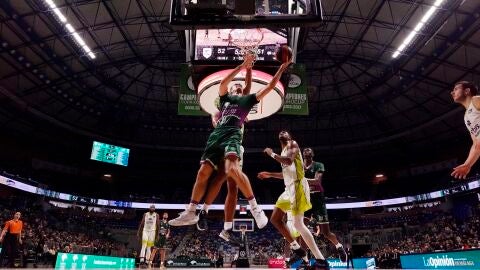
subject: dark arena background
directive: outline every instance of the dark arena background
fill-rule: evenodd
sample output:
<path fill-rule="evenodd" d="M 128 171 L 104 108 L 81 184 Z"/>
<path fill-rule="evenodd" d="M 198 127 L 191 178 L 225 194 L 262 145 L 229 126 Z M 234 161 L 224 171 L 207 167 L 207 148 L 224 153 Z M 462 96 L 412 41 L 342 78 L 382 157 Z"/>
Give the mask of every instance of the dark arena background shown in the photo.
<path fill-rule="evenodd" d="M 330 229 L 343 247 L 334 246 L 320 231 L 326 223 L 315 223 L 308 211 L 304 220 L 331 269 L 480 269 L 480 194 L 479 155 L 480 104 L 473 90 L 480 81 L 480 1 L 476 0 L 38 0 L 0 0 L 0 268 L 54 268 L 63 269 L 206 268 L 225 267 L 323 269 L 310 251 L 311 266 L 294 262 L 287 241 L 270 222 L 262 229 L 257 228 L 247 199 L 240 191 L 230 241 L 223 240 L 226 184 L 209 208 L 205 231 L 195 226 L 164 226 L 154 231 L 154 239 L 141 241 L 148 227 L 156 227 L 166 212 L 170 221 L 193 205 L 200 214 L 204 201 L 189 204 L 199 165 L 209 134 L 214 131 L 210 115 L 217 111 L 219 82 L 243 62 L 246 51 L 256 54 L 252 78 L 252 94 L 267 86 L 281 64 L 274 56 L 281 46 L 290 46 L 293 60 L 271 92 L 250 110 L 242 144 L 245 149 L 243 167 L 261 208 L 270 218 L 278 197 L 286 189 L 282 180 L 257 178 L 259 171 L 281 172 L 282 166 L 263 151 L 267 147 L 280 156 L 279 131 L 288 130 L 302 152 L 305 147 L 314 150 L 313 160 L 325 164 L 316 176 L 322 179 Z M 241 71 L 232 81 L 245 83 L 246 71 Z M 151 204 L 160 219 L 149 218 Z M 349 257 L 342 262 L 343 249 Z M 156 256 L 147 257 L 154 248 Z"/>

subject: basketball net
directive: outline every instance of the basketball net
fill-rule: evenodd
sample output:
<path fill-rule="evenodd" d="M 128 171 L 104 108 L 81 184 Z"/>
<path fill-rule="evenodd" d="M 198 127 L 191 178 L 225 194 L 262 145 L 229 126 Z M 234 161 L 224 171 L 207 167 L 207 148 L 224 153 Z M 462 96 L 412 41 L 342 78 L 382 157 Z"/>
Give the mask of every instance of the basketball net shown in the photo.
<path fill-rule="evenodd" d="M 256 28 L 257 29 L 232 29 L 229 34 L 228 39 L 229 37 L 229 43 L 240 48 L 241 50 L 240 52 L 243 56 L 247 51 L 254 55 L 256 60 L 257 56 L 258 47 L 263 38 L 264 34 L 260 29 Z"/>

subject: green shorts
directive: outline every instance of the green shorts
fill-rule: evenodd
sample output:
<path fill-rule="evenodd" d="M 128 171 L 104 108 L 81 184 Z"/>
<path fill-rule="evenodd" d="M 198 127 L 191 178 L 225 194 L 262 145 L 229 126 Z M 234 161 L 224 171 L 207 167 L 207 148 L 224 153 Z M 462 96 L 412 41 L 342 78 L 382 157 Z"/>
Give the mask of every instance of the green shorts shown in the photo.
<path fill-rule="evenodd" d="M 316 220 L 317 219 L 318 223 L 329 223 L 327 210 L 326 206 L 325 197 L 323 192 L 316 192 L 310 194 L 310 198 L 312 205 L 311 214 L 312 212 Z"/>
<path fill-rule="evenodd" d="M 160 248 L 165 248 L 166 246 L 166 241 L 167 243 L 166 239 L 167 240 L 165 235 L 159 235 L 159 236 L 156 242 L 155 243 L 155 247 Z"/>
<path fill-rule="evenodd" d="M 201 159 L 201 163 L 208 162 L 216 169 L 220 163 L 226 157 L 232 155 L 236 156 L 240 159 L 242 155 L 241 147 L 242 135 L 241 129 L 237 127 L 224 127 L 220 128 L 217 128 L 211 133 L 209 137 Z"/>

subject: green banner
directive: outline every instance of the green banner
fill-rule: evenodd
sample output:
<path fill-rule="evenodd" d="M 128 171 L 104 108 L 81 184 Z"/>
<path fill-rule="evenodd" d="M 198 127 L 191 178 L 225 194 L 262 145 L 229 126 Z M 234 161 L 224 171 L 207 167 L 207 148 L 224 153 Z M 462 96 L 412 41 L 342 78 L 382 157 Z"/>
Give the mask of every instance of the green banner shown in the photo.
<path fill-rule="evenodd" d="M 56 259 L 55 269 L 89 269 L 98 268 L 121 269 L 135 269 L 135 259 L 133 258 L 102 256 L 91 255 L 70 253 L 60 253 L 60 251 L 57 255 L 57 261 Z"/>
<path fill-rule="evenodd" d="M 191 70 L 188 64 L 181 64 L 181 69 L 179 87 L 178 113 L 178 115 L 203 116 L 208 114 L 202 111 L 199 104 L 195 87 L 193 83 L 191 74 Z"/>
<path fill-rule="evenodd" d="M 290 115 L 309 115 L 308 104 L 307 84 L 306 77 L 306 68 L 304 64 L 293 64 L 290 70 L 290 76 L 288 84 L 285 95 L 284 102 L 283 110 L 279 112 L 279 114 Z"/>

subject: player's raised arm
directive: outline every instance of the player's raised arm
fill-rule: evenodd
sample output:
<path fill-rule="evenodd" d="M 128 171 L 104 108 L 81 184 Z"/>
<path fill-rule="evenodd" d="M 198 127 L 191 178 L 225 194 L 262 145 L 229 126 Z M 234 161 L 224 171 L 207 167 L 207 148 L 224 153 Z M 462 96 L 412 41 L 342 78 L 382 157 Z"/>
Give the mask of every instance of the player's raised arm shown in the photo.
<path fill-rule="evenodd" d="M 273 158 L 278 162 L 282 164 L 289 165 L 291 165 L 294 161 L 296 156 L 300 151 L 298 144 L 294 141 L 292 140 L 287 146 L 287 154 L 286 156 L 282 156 L 275 153 L 273 151 L 271 148 L 266 148 L 264 151 L 265 154 L 272 157 Z"/>
<path fill-rule="evenodd" d="M 246 95 L 250 94 L 252 83 L 252 76 L 253 62 L 252 64 L 246 67 L 246 68 L 245 86 L 242 91 L 242 95 Z"/>
<path fill-rule="evenodd" d="M 246 53 L 244 58 L 244 62 L 231 71 L 230 74 L 223 78 L 220 84 L 219 91 L 219 96 L 223 96 L 227 94 L 228 92 L 228 85 L 235 77 L 241 70 L 241 69 L 252 65 L 254 58 L 255 57 L 251 54 Z"/>
<path fill-rule="evenodd" d="M 276 85 L 280 79 L 283 73 L 288 67 L 292 62 L 292 57 L 290 60 L 286 62 L 281 65 L 276 73 L 273 78 L 267 86 L 256 93 L 256 97 L 258 101 L 259 101 L 265 97 L 271 90 L 273 90 Z"/>

